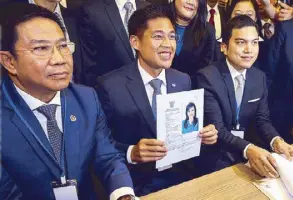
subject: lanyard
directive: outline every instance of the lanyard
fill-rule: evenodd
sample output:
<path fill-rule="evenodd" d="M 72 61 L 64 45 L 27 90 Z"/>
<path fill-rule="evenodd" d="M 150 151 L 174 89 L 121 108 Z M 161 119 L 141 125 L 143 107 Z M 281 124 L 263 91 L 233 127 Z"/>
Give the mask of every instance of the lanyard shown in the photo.
<path fill-rule="evenodd" d="M 238 130 L 240 129 L 239 116 L 241 105 L 241 103 L 238 107 L 237 105 L 237 101 L 236 104 L 236 124 L 235 122 L 236 125 L 235 127 L 237 131 Z"/>
<path fill-rule="evenodd" d="M 30 131 L 34 137 L 37 141 L 51 158 L 52 159 L 62 168 L 61 181 L 63 184 L 66 179 L 65 176 L 65 151 L 64 147 L 65 145 L 64 138 L 65 128 L 64 123 L 63 124 L 63 138 L 61 152 L 61 156 L 60 163 L 58 163 L 54 156 L 53 156 L 40 140 L 33 129 L 27 121 L 23 116 L 19 110 L 13 102 L 10 96 L 7 91 L 6 85 L 6 81 L 3 81 L 2 86 L 2 88 L 4 95 L 15 112 L 20 119 Z M 66 113 L 66 100 L 64 95 L 64 113 Z M 65 114 L 63 123 L 64 121 L 65 123 L 65 119 L 66 115 Z"/>

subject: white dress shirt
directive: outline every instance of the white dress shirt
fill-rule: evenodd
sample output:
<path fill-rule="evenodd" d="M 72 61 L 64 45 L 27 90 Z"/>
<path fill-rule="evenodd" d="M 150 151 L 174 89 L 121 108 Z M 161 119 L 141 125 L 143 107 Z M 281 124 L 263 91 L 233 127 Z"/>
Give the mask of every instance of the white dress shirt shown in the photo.
<path fill-rule="evenodd" d="M 237 71 L 229 62 L 227 59 L 226 62 L 228 66 L 233 82 L 234 86 L 234 91 L 236 94 L 236 89 L 238 85 L 237 84 L 236 77 L 241 74 L 243 75 L 245 81 L 246 79 L 246 74 L 247 70 L 245 69 L 241 72 Z M 247 150 L 250 145 L 251 145 L 253 144 L 248 144 L 245 148 L 243 152 L 243 156 L 246 160 L 247 158 Z M 276 139 L 280 137 L 278 136 L 277 136 L 273 138 L 270 143 L 271 148 L 273 148 L 273 143 L 275 140 Z M 244 80 L 243 88 L 245 88 L 245 82 Z"/>
<path fill-rule="evenodd" d="M 147 72 L 143 69 L 138 60 L 138 69 L 139 71 L 144 84 L 148 99 L 151 106 L 152 106 L 152 101 L 154 90 L 152 86 L 150 84 L 150 80 L 151 82 L 154 78 Z M 158 80 L 159 78 L 162 82 L 161 89 L 161 93 L 163 94 L 167 94 L 167 89 L 166 76 L 165 69 L 163 69 L 157 78 Z M 127 155 L 126 155 L 128 163 L 133 164 L 137 164 L 131 160 L 131 152 L 134 146 L 135 145 L 130 145 L 127 151 Z"/>
<path fill-rule="evenodd" d="M 62 22 L 65 27 L 66 29 L 66 26 L 62 15 L 59 3 L 57 3 L 57 5 L 54 11 L 54 13 L 56 13 L 60 16 L 61 24 Z M 65 30 L 65 31 L 66 38 L 69 42 L 70 40 L 67 30 Z M 29 0 L 27 1 L 31 4 L 33 4 L 37 5 L 34 0 Z"/>
<path fill-rule="evenodd" d="M 55 119 L 56 117 L 57 124 L 61 132 L 63 133 L 62 119 L 61 104 L 60 91 L 57 92 L 55 96 L 49 103 L 45 103 L 39 100 L 23 91 L 15 85 L 14 85 L 16 89 L 19 94 L 27 104 L 32 111 L 33 113 L 36 117 L 44 131 L 48 139 L 49 140 L 47 128 L 47 118 L 41 113 L 36 109 L 39 107 L 45 105 L 53 104 L 57 105 Z M 117 189 L 110 194 L 110 200 L 116 200 L 122 196 L 127 195 L 131 195 L 135 196 L 134 193 L 133 189 L 129 187 L 124 187 Z"/>
<path fill-rule="evenodd" d="M 124 23 L 124 19 L 126 14 L 126 9 L 124 7 L 125 3 L 129 1 L 130 2 L 132 3 L 134 10 L 136 10 L 136 4 L 135 0 L 115 0 L 116 3 L 122 20 L 122 23 Z"/>
<path fill-rule="evenodd" d="M 214 6 L 213 10 L 214 8 L 215 12 L 214 17 L 215 26 L 216 34 L 216 38 L 217 40 L 221 38 L 221 17 L 219 12 L 218 3 Z M 208 23 L 210 18 L 211 17 L 210 12 L 211 8 L 212 9 L 207 3 L 207 9 L 208 11 L 207 18 Z"/>

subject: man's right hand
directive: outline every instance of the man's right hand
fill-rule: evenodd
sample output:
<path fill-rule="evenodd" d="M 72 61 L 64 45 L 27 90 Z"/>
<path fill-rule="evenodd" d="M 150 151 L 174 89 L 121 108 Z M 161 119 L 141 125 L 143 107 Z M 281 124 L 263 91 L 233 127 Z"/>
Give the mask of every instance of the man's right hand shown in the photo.
<path fill-rule="evenodd" d="M 131 154 L 131 160 L 134 162 L 140 163 L 151 162 L 159 160 L 163 158 L 167 153 L 167 148 L 165 147 L 163 142 L 155 139 L 141 139 L 138 143 L 138 144 L 133 147 Z"/>
<path fill-rule="evenodd" d="M 266 177 L 270 178 L 274 178 L 279 176 L 277 171 L 276 170 L 276 166 L 277 168 L 276 162 L 272 155 L 267 151 L 254 145 L 252 145 L 248 147 L 246 154 L 250 164 L 253 170 L 260 175 Z"/>

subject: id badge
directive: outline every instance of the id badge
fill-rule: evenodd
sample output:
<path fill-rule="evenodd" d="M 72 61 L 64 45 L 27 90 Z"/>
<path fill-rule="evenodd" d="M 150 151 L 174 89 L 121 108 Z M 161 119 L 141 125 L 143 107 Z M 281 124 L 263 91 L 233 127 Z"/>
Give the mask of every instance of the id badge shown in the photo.
<path fill-rule="evenodd" d="M 235 136 L 237 136 L 241 138 L 242 139 L 244 139 L 244 131 L 240 130 L 231 130 L 231 133 Z"/>
<path fill-rule="evenodd" d="M 52 184 L 53 190 L 55 197 L 56 200 L 78 200 L 77 190 L 76 185 L 77 187 L 77 182 L 74 180 L 66 180 L 66 182 L 61 184 L 59 183 L 53 182 Z"/>

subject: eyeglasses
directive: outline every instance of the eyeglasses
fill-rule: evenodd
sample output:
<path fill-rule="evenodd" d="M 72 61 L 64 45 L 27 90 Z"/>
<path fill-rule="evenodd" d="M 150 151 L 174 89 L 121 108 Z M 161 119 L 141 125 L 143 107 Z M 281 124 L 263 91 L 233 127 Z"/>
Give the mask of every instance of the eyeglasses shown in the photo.
<path fill-rule="evenodd" d="M 75 44 L 72 42 L 64 42 L 66 43 L 61 43 L 56 45 L 52 44 L 45 44 L 39 45 L 30 49 L 24 49 L 14 50 L 17 51 L 29 51 L 33 54 L 39 57 L 48 58 L 53 56 L 54 50 L 54 46 L 56 46 L 56 48 L 63 56 L 68 55 L 74 53 L 75 49 Z"/>
<path fill-rule="evenodd" d="M 179 41 L 180 38 L 179 35 L 178 35 L 174 33 L 170 33 L 166 35 L 167 34 L 159 33 L 155 33 L 151 35 L 151 38 L 154 40 L 162 42 L 168 37 L 168 39 L 172 41 L 177 41 L 175 42 Z"/>

